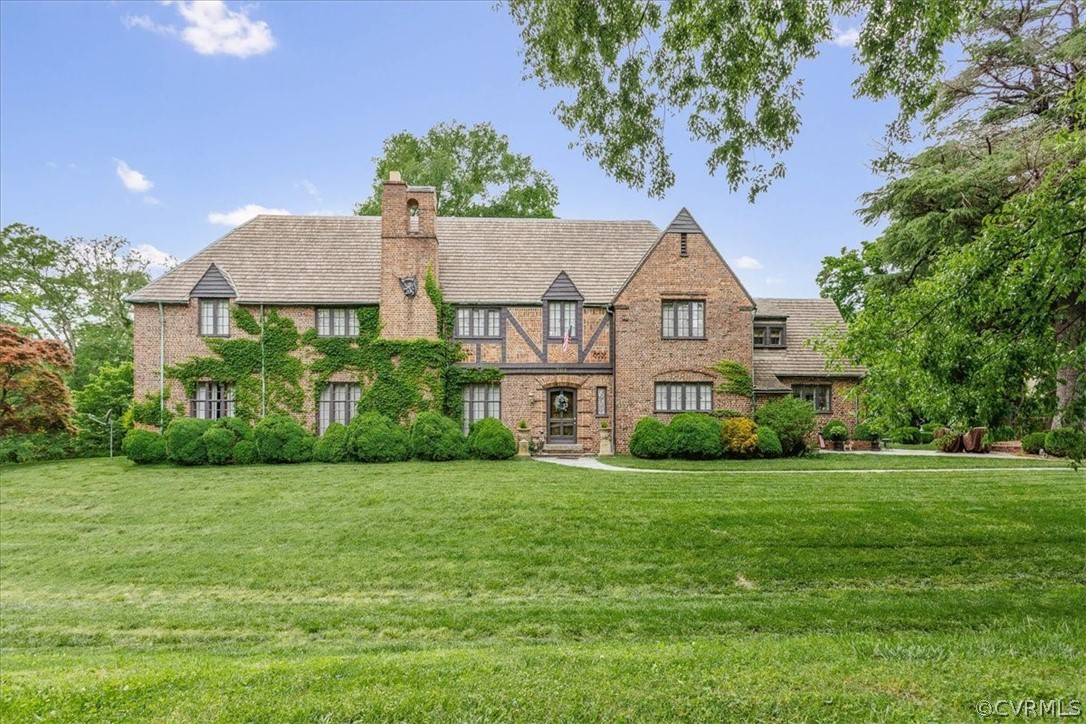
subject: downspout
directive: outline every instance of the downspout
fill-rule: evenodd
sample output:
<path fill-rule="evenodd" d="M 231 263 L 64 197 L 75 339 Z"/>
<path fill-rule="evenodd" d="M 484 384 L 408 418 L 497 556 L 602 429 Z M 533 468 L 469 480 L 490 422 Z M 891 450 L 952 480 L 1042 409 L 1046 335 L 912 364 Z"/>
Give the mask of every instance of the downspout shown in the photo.
<path fill-rule="evenodd" d="M 164 409 L 165 405 L 164 394 L 164 311 L 162 302 L 158 302 L 159 320 L 160 325 L 159 354 L 160 361 L 159 368 L 159 387 L 160 409 L 160 431 L 162 430 L 164 421 Z"/>
<path fill-rule="evenodd" d="M 752 384 L 751 399 L 751 419 L 756 409 L 756 399 L 757 395 L 756 390 L 755 359 L 753 341 L 753 323 L 757 312 L 756 307 L 751 312 L 751 324 L 749 328 L 748 339 L 751 351 L 751 366 L 750 371 Z"/>
<path fill-rule="evenodd" d="M 264 304 L 260 303 L 261 334 L 260 344 L 261 354 L 261 418 L 266 417 L 266 379 L 265 356 L 265 315 Z"/>
<path fill-rule="evenodd" d="M 610 339 L 610 348 L 609 352 L 612 369 L 611 420 L 610 432 L 611 436 L 612 453 L 616 453 L 617 443 L 616 439 L 617 419 L 617 392 L 618 388 L 617 381 L 617 367 L 615 354 L 616 346 L 616 316 L 614 312 L 614 305 L 612 304 L 607 311 L 611 318 Z"/>

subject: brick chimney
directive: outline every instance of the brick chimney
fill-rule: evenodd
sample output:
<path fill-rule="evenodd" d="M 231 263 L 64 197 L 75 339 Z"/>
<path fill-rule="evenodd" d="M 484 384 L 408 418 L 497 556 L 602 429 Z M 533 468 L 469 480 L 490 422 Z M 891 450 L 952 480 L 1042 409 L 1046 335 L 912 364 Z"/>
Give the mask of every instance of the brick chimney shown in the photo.
<path fill-rule="evenodd" d="M 408 186 L 402 179 L 399 172 L 393 170 L 384 184 L 382 195 L 381 224 L 382 231 L 380 316 L 382 324 L 382 336 L 388 339 L 438 338 L 437 312 L 423 288 L 428 271 L 438 278 L 438 242 L 436 232 L 436 194 L 433 187 Z"/>

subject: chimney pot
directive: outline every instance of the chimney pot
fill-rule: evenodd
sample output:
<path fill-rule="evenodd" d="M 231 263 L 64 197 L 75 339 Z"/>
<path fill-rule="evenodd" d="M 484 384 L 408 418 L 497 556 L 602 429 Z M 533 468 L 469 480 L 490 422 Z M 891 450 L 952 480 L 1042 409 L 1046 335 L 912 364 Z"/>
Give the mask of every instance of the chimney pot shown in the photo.
<path fill-rule="evenodd" d="M 400 171 L 391 171 L 389 174 L 389 181 L 396 182 L 402 182 Z"/>

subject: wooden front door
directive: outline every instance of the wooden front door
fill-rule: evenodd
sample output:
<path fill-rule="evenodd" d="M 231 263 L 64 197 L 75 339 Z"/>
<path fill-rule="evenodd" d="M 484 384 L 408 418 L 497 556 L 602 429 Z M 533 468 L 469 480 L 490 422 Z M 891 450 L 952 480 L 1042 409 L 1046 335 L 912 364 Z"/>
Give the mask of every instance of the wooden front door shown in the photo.
<path fill-rule="evenodd" d="M 576 390 L 565 388 L 548 390 L 548 428 L 547 441 L 551 443 L 566 443 L 573 444 L 576 440 Z"/>

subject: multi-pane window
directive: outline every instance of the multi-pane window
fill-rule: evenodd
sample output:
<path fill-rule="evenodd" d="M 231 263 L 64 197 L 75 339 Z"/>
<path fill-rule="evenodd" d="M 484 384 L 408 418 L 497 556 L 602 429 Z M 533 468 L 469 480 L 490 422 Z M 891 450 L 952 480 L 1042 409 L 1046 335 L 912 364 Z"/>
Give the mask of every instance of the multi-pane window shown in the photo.
<path fill-rule="evenodd" d="M 785 327 L 784 323 L 756 323 L 754 326 L 754 347 L 785 347 Z"/>
<path fill-rule="evenodd" d="M 831 385 L 793 385 L 793 396 L 809 401 L 813 404 L 816 412 L 823 413 L 830 413 L 831 389 Z"/>
<path fill-rule="evenodd" d="M 500 337 L 500 310 L 496 308 L 458 308 L 456 312 L 456 336 L 467 338 L 495 338 Z"/>
<path fill-rule="evenodd" d="M 655 385 L 656 400 L 655 407 L 657 412 L 706 411 L 712 411 L 712 383 L 695 383 L 661 382 Z"/>
<path fill-rule="evenodd" d="M 596 388 L 596 416 L 601 417 L 607 417 L 607 388 L 602 386 Z"/>
<path fill-rule="evenodd" d="M 200 299 L 199 304 L 199 335 L 204 336 L 229 336 L 229 299 Z"/>
<path fill-rule="evenodd" d="M 317 335 L 321 337 L 354 337 L 358 335 L 358 319 L 356 310 L 348 308 L 317 308 L 316 321 Z"/>
<path fill-rule="evenodd" d="M 573 301 L 550 301 L 548 305 L 548 337 L 552 339 L 563 339 L 567 334 L 571 338 L 575 338 L 577 333 L 576 318 L 577 303 Z"/>
<path fill-rule="evenodd" d="M 704 321 L 705 301 L 663 301 L 662 306 L 662 338 L 701 338 L 705 337 Z"/>
<path fill-rule="evenodd" d="M 472 423 L 485 418 L 500 418 L 500 385 L 494 384 L 475 384 L 466 386 L 463 390 L 463 429 L 466 435 Z"/>
<path fill-rule="evenodd" d="M 330 383 L 324 387 L 321 393 L 318 405 L 318 434 L 323 435 L 331 423 L 336 422 L 345 425 L 349 423 L 355 414 L 360 394 L 360 385 L 356 383 Z"/>
<path fill-rule="evenodd" d="M 235 396 L 234 385 L 229 383 L 209 382 L 201 382 L 196 385 L 194 397 L 191 402 L 192 416 L 201 419 L 217 419 L 235 416 Z"/>

